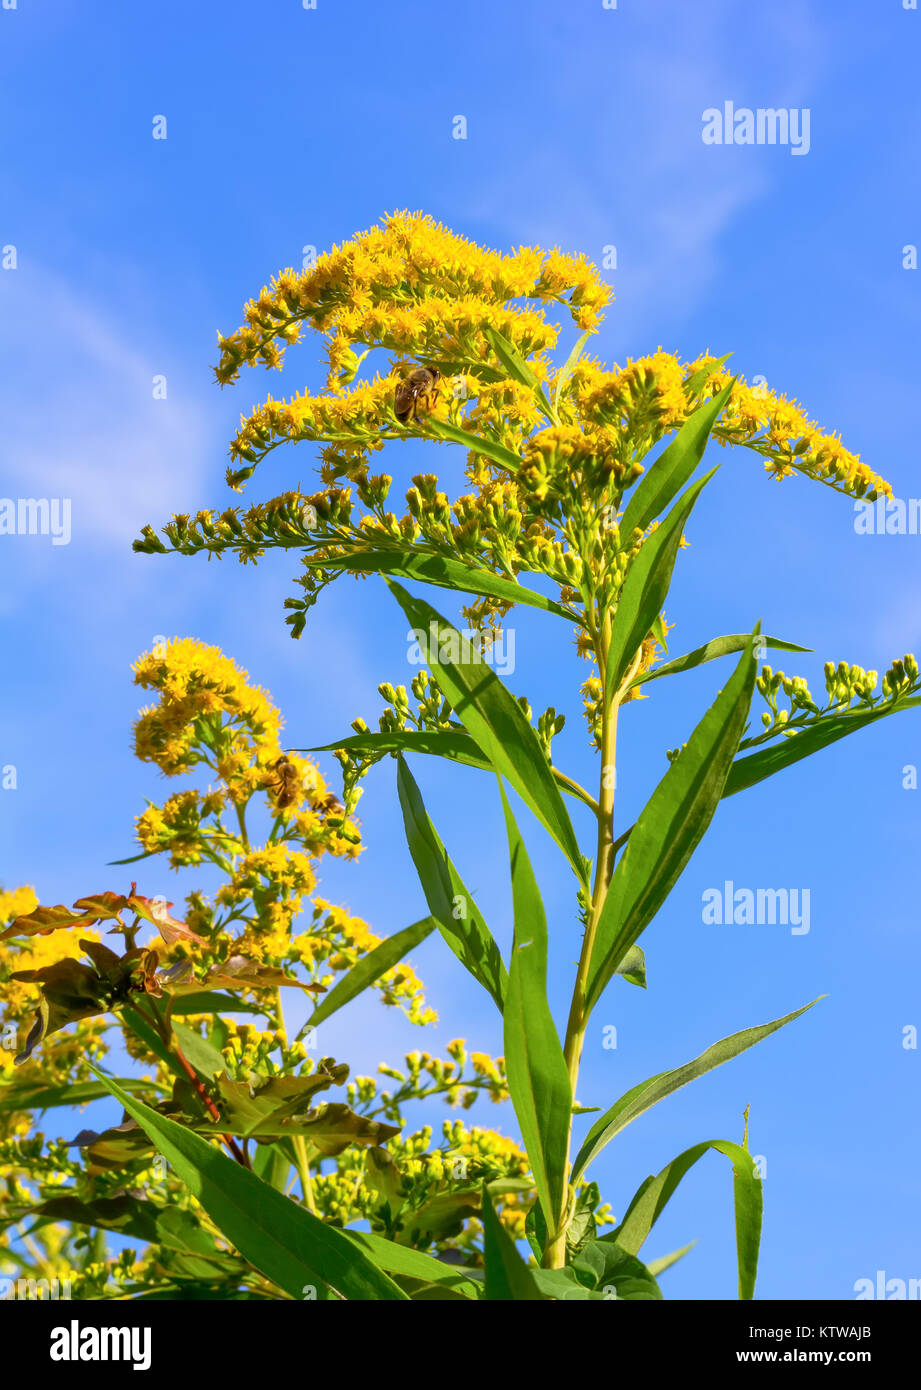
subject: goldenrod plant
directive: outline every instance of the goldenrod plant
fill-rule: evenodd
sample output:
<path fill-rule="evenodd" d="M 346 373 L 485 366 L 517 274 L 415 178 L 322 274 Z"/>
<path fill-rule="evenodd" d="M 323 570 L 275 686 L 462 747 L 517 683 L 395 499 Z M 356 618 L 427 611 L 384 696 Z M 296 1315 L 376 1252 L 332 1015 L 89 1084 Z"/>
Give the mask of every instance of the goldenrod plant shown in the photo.
<path fill-rule="evenodd" d="M 601 1195 L 589 1172 L 596 1157 L 625 1127 L 668 1096 L 801 1016 L 811 1004 L 716 1042 L 697 1058 L 640 1082 L 619 1098 L 585 1093 L 578 1080 L 587 1025 L 605 992 L 647 985 L 641 942 L 723 801 L 892 712 L 918 706 L 921 681 L 913 656 L 894 661 L 886 675 L 829 661 L 824 696 L 766 664 L 767 651 L 806 651 L 759 629 L 720 636 L 681 656 L 669 653 L 665 611 L 677 559 L 698 498 L 717 470 L 702 463 L 709 442 L 757 453 L 771 479 L 799 474 L 853 500 L 892 496 L 890 486 L 792 402 L 744 381 L 709 352 L 687 363 L 662 350 L 610 370 L 587 353 L 611 292 L 586 259 L 525 247 L 510 255 L 484 250 L 420 214 L 396 213 L 297 272 L 285 270 L 246 307 L 244 325 L 221 341 L 216 380 L 229 386 L 247 365 L 277 369 L 307 327 L 322 336 L 328 371 L 324 390 L 265 402 L 245 418 L 232 443 L 228 484 L 240 492 L 270 451 L 293 442 L 319 445 L 321 487 L 250 506 L 178 516 L 134 542 L 140 553 L 234 554 L 246 564 L 274 549 L 296 550 L 301 568 L 286 620 L 299 638 L 322 591 L 340 576 L 381 577 L 407 619 L 424 665 L 406 686 L 384 681 L 376 731 L 362 718 L 323 747 L 287 747 L 273 706 L 221 653 L 179 639 L 141 659 L 135 677 L 158 698 L 137 723 L 136 752 L 168 774 L 210 780 L 149 807 L 137 821 L 142 854 L 219 868 L 223 884 L 211 900 L 193 891 L 181 920 L 135 889 L 78 900 L 73 909 L 4 899 L 7 1018 L 24 1026 L 30 988 L 43 996 L 4 1093 L 7 1222 L 34 1222 L 14 1258 L 78 1271 L 84 1289 L 191 1296 L 369 1299 L 659 1300 L 659 1277 L 686 1249 L 647 1260 L 642 1248 L 681 1180 L 712 1149 L 732 1164 L 740 1299 L 754 1297 L 762 1219 L 762 1183 L 747 1138 L 697 1143 L 630 1190 Z M 434 932 L 491 998 L 503 1021 L 504 1059 L 468 1053 L 458 1040 L 443 1059 L 416 1052 L 377 1080 L 347 1080 L 347 1064 L 310 1055 L 303 1038 L 370 988 L 421 1026 L 433 1017 L 406 955 Z M 399 803 L 427 914 L 385 941 L 316 895 L 315 862 L 324 854 L 357 855 L 362 780 L 382 760 L 395 760 Z M 409 766 L 417 755 L 482 770 L 504 814 L 514 923 L 506 958 L 435 827 Z M 597 785 L 587 789 L 554 760 L 563 716 L 512 692 L 487 658 L 516 604 L 545 614 L 549 642 L 571 642 L 590 668 L 579 691 L 598 764 Z M 630 704 L 686 670 L 736 658 L 679 749 L 661 753 L 662 773 L 632 826 L 615 821 L 617 739 Z M 548 922 L 524 834 L 535 819 L 558 848 L 582 935 L 567 1017 L 555 1020 L 547 996 Z M 467 485 L 452 497 L 433 472 L 413 476 L 402 510 L 387 510 L 393 477 L 371 471 L 375 453 L 412 440 L 464 449 Z M 430 1127 L 407 1135 L 402 1106 L 438 1096 L 464 1108 L 482 1094 L 511 1101 L 521 1143 L 451 1120 L 434 1150 Z M 29 1133 L 33 1110 L 113 1093 L 125 1108 L 124 1124 L 79 1138 L 79 1159 Z M 463 594 L 467 630 L 458 631 L 417 588 Z M 290 1039 L 281 1002 L 288 987 L 312 998 L 304 1031 Z M 145 1076 L 114 1076 L 111 1019 Z M 341 767 L 341 800 L 329 792 L 314 755 L 333 755 Z M 114 1230 L 147 1248 L 110 1255 L 94 1231 Z M 126 951 L 110 951 L 89 928 L 114 921 Z M 567 311 L 575 330 L 560 354 L 552 307 Z M 250 802 L 262 802 L 266 836 L 252 843 Z M 569 808 L 594 826 L 591 845 L 579 839 Z M 242 1007 L 261 1016 L 261 1029 L 227 1019 Z"/>

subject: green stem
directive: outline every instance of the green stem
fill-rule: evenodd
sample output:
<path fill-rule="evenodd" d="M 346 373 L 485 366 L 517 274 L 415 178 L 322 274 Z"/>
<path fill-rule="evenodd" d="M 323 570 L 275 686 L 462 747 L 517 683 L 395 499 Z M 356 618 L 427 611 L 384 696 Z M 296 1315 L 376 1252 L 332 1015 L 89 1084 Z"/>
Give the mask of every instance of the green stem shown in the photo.
<path fill-rule="evenodd" d="M 615 852 L 613 825 L 618 718 L 620 706 L 636 671 L 640 657 L 639 652 L 619 689 L 608 699 L 608 691 L 603 691 L 601 743 L 601 766 L 598 805 L 598 830 L 595 872 L 591 905 L 586 925 L 563 1046 L 564 1058 L 568 1069 L 572 1096 L 575 1102 L 585 1032 L 588 1021 L 586 999 L 591 961 L 598 926 L 605 903 L 613 871 Z M 544 1268 L 563 1268 L 566 1261 L 566 1244 L 573 1193 L 568 1189 L 564 1199 L 564 1209 L 560 1211 L 556 1231 L 549 1231 L 542 1262 Z M 602 637 L 597 650 L 598 667 L 603 681 L 610 635 L 610 618 L 606 617 Z M 567 1143 L 567 1168 L 571 1139 L 572 1119 L 570 1115 Z"/>
<path fill-rule="evenodd" d="M 304 1135 L 292 1135 L 292 1145 L 295 1157 L 295 1164 L 301 1184 L 303 1200 L 308 1210 L 313 1214 L 317 1215 L 310 1174 L 307 1148 Z M 275 991 L 275 1018 L 277 1031 L 281 1034 L 283 1048 L 287 1049 L 287 1034 L 284 1016 L 281 988 L 277 987 Z"/>
<path fill-rule="evenodd" d="M 241 841 L 245 849 L 248 853 L 250 846 L 245 821 L 245 807 L 239 803 L 235 803 L 235 808 L 240 830 Z"/>

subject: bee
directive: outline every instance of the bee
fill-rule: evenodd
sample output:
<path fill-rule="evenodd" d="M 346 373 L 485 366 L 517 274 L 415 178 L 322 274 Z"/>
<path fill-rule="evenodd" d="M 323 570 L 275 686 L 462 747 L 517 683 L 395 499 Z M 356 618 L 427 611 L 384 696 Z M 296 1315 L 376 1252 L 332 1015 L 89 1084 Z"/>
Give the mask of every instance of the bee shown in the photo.
<path fill-rule="evenodd" d="M 402 423 L 408 423 L 418 417 L 420 403 L 424 402 L 425 410 L 430 410 L 433 402 L 433 397 L 437 398 L 442 373 L 436 368 L 417 367 L 396 386 L 394 408 L 397 419 Z"/>
<path fill-rule="evenodd" d="M 322 804 L 322 808 L 325 814 L 331 814 L 340 816 L 344 814 L 345 808 L 339 800 L 334 794 L 329 794 L 324 800 Z"/>
<path fill-rule="evenodd" d="M 301 788 L 300 775 L 297 768 L 285 753 L 271 765 L 276 777 L 265 784 L 273 794 L 276 806 L 279 811 L 287 809 L 299 800 Z"/>
<path fill-rule="evenodd" d="M 162 988 L 157 973 L 159 962 L 159 956 L 157 951 L 148 949 L 143 952 L 135 975 L 134 986 L 143 992 L 158 996 L 162 995 Z"/>

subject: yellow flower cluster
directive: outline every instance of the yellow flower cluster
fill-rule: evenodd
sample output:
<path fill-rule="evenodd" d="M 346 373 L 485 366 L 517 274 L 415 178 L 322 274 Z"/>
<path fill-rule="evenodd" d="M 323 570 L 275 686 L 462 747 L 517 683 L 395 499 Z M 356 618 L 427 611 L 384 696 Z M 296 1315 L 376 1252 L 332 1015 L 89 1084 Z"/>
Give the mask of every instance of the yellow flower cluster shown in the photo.
<path fill-rule="evenodd" d="M 280 754 L 279 734 L 280 717 L 264 691 L 249 684 L 247 674 L 219 650 L 192 639 L 175 639 L 141 657 L 134 667 L 136 684 L 158 693 L 158 705 L 143 709 L 135 726 L 135 752 L 141 761 L 153 761 L 167 776 L 185 772 L 195 763 L 204 760 L 194 745 L 204 743 L 213 748 L 215 757 L 260 753 L 264 762 Z M 241 786 L 236 784 L 238 766 L 230 761 L 226 767 L 228 788 L 233 799 L 246 799 L 265 772 L 252 766 L 251 756 Z"/>
<path fill-rule="evenodd" d="M 82 960 L 84 953 L 79 943 L 83 940 L 99 941 L 98 933 L 91 929 L 83 929 L 78 933 L 71 931 L 59 931 L 46 935 L 32 935 L 19 944 L 15 939 L 0 944 L 0 979 L 3 985 L 3 1006 L 5 1018 L 19 1022 L 34 1013 L 39 998 L 36 985 L 9 979 L 10 973 L 41 969 L 63 959 Z M 31 890 L 24 890 L 29 896 L 32 911 L 38 902 Z"/>
<path fill-rule="evenodd" d="M 202 820 L 219 812 L 224 805 L 224 793 L 211 792 L 204 796 L 192 788 L 171 796 L 161 808 L 151 804 L 136 820 L 137 840 L 146 851 L 154 853 L 168 849 L 172 867 L 201 863 L 202 851 L 200 832 Z"/>
<path fill-rule="evenodd" d="M 682 423 L 703 400 L 711 399 L 732 381 L 733 374 L 707 353 L 689 364 L 660 348 L 656 353 L 607 372 L 596 362 L 579 363 L 572 379 L 573 400 L 582 422 L 604 426 L 629 438 L 633 448 L 647 448 Z M 764 454 L 766 471 L 779 478 L 797 471 L 855 497 L 891 495 L 890 485 L 842 445 L 838 435 L 824 433 L 796 404 L 761 384 L 752 388 L 739 378 L 712 432 L 721 444 L 746 445 Z"/>
<path fill-rule="evenodd" d="M 0 926 L 5 926 L 20 916 L 29 915 L 38 905 L 38 898 L 32 886 L 24 886 L 13 890 L 5 891 L 0 890 Z"/>
<path fill-rule="evenodd" d="M 612 293 L 593 266 L 584 258 L 524 247 L 508 255 L 480 247 L 417 211 L 388 214 L 383 222 L 320 257 L 300 274 L 286 269 L 245 308 L 245 325 L 228 337 L 218 337 L 222 355 L 215 374 L 222 384 L 235 380 L 241 366 L 259 361 L 268 367 L 280 367 L 286 346 L 298 341 L 304 322 L 331 338 L 331 374 L 337 375 L 351 343 L 388 346 L 423 357 L 444 358 L 489 326 L 496 326 L 529 352 L 555 341 L 555 334 L 538 315 L 514 309 L 494 312 L 518 299 L 566 303 L 575 322 L 583 329 L 595 328 Z"/>
<path fill-rule="evenodd" d="M 354 463 L 404 429 L 392 411 L 395 383 L 412 361 L 435 364 L 445 376 L 464 377 L 472 394 L 483 391 L 479 417 L 535 424 L 533 396 L 495 366 L 485 367 L 491 351 L 487 333 L 494 329 L 511 341 L 540 377 L 548 373 L 543 354 L 557 343 L 557 328 L 547 323 L 543 311 L 519 307 L 513 301 L 565 302 L 579 327 L 595 329 L 611 293 L 587 259 L 524 247 L 510 256 L 482 248 L 420 214 L 398 213 L 323 256 L 308 271 L 285 271 L 245 309 L 246 324 L 231 336 L 219 338 L 221 358 L 215 374 L 222 384 L 236 379 L 242 365 L 260 361 L 269 367 L 281 367 L 285 346 L 297 341 L 305 323 L 328 336 L 328 395 L 301 394 L 281 403 L 271 399 L 243 420 L 230 448 L 232 457 L 248 466 L 228 470 L 228 483 L 238 489 L 249 479 L 259 458 L 283 440 L 328 441 Z M 369 350 L 380 347 L 395 353 L 390 374 L 351 387 L 362 358 L 352 350 L 357 343 Z"/>
<path fill-rule="evenodd" d="M 79 933 L 63 931 L 0 943 L 0 991 L 3 995 L 0 1016 L 0 1080 L 12 1079 L 15 1068 L 14 1058 L 21 1049 L 40 998 L 38 985 L 10 978 L 13 973 L 41 969 L 63 959 L 81 960 L 84 955 L 80 940 L 99 941 L 98 932 L 86 928 Z M 80 1021 L 74 1031 L 56 1033 L 39 1053 L 34 1054 L 28 1065 L 28 1080 L 35 1085 L 45 1080 L 50 1086 L 71 1083 L 90 1077 L 86 1062 L 98 1060 L 107 1051 L 103 1036 L 108 1025 L 104 1019 L 93 1019 Z M 37 896 L 31 886 L 0 893 L 0 926 L 33 911 L 38 905 Z M 33 1113 L 24 1111 L 4 1111 L 0 1118 L 0 1140 L 30 1134 L 34 1121 Z"/>
<path fill-rule="evenodd" d="M 598 363 L 580 363 L 574 374 L 573 384 L 574 396 L 583 421 L 605 426 L 618 432 L 627 431 L 639 441 L 649 432 L 659 437 L 681 423 L 688 413 L 688 403 L 684 388 L 685 372 L 678 359 L 660 349 L 655 354 L 630 361 L 626 368 L 605 372 Z"/>

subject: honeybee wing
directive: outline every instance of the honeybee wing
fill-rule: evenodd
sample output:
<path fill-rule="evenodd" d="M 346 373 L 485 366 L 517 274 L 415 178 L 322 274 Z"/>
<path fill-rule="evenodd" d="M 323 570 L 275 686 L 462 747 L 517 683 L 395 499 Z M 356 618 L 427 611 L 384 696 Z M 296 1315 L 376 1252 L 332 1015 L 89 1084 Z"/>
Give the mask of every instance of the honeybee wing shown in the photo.
<path fill-rule="evenodd" d="M 411 412 L 417 389 L 413 382 L 411 376 L 399 382 L 395 390 L 394 403 L 395 414 L 400 422 L 406 422 Z"/>

